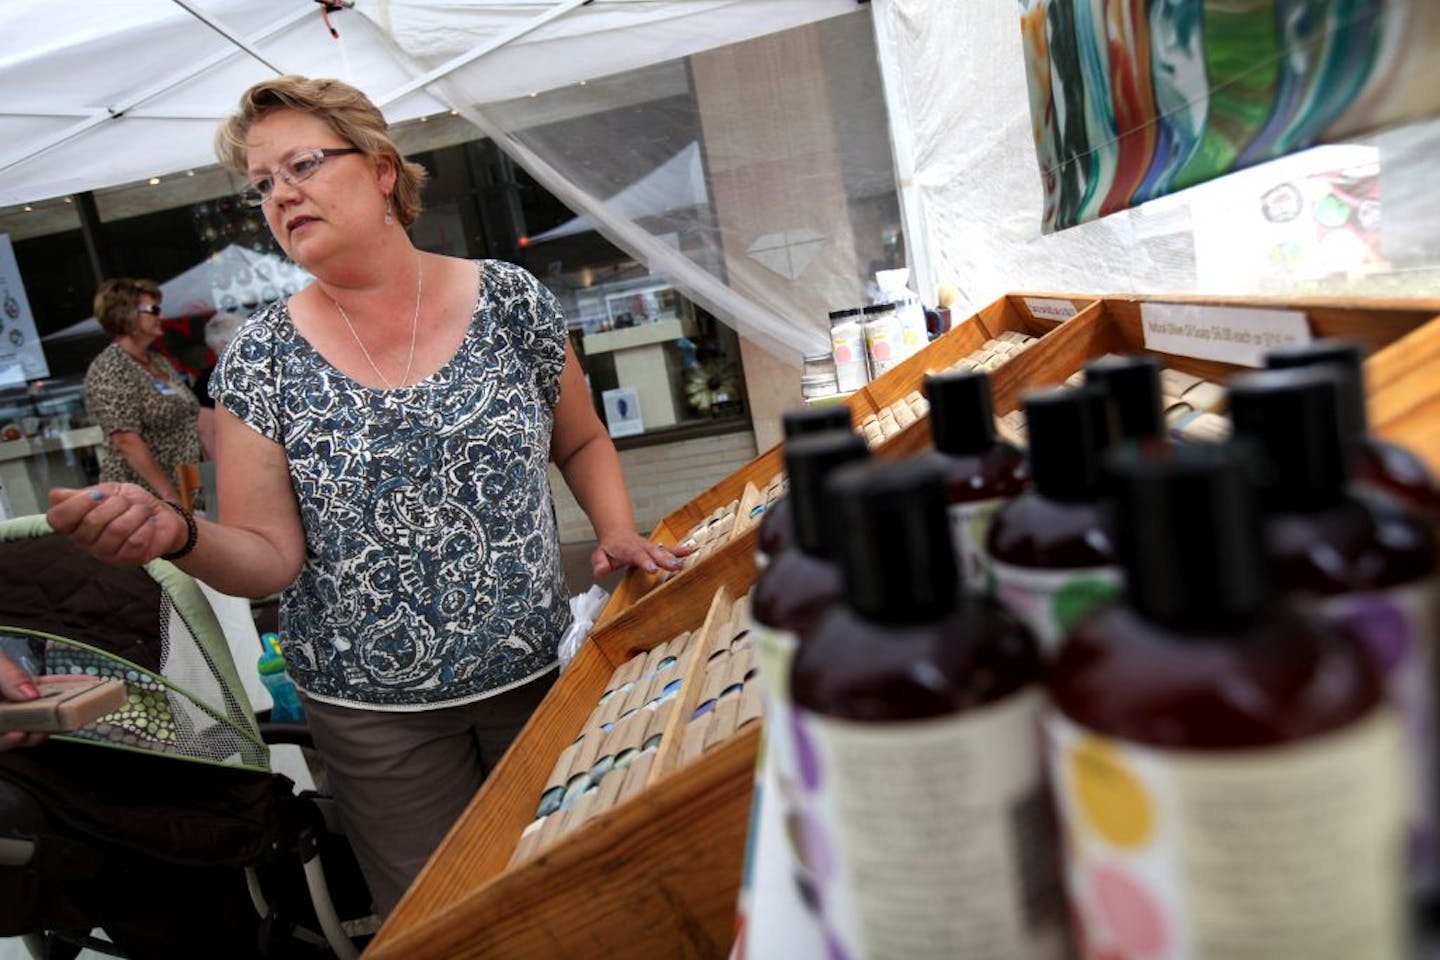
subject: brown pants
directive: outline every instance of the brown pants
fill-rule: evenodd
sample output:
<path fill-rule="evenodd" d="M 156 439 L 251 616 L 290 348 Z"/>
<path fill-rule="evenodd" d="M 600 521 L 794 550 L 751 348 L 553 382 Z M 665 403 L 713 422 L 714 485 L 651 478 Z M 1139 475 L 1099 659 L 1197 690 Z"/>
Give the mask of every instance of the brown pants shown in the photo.
<path fill-rule="evenodd" d="M 511 691 L 461 706 L 414 712 L 381 711 L 331 705 L 304 698 L 308 724 L 325 765 L 329 786 L 380 916 L 388 915 L 553 684 L 556 670 Z"/>

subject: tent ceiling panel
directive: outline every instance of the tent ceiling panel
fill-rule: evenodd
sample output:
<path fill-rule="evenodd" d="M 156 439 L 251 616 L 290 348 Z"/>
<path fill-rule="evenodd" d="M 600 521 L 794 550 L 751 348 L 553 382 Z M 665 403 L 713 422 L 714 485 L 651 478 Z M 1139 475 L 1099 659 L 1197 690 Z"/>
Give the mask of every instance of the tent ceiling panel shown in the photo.
<path fill-rule="evenodd" d="M 0 90 L 0 208 L 89 189 L 100 189 L 213 164 L 212 141 L 216 122 L 231 111 L 243 90 L 272 71 L 173 0 L 8 0 L 0 6 Z M 467 0 L 358 0 L 355 9 L 330 15 L 340 40 L 332 39 L 313 0 L 185 0 L 185 4 L 233 34 L 281 69 L 346 79 L 380 102 L 392 124 L 443 112 L 451 106 L 439 93 L 420 91 L 386 102 L 414 78 L 554 10 L 562 0 L 507 3 Z M 595 0 L 463 68 L 447 92 L 473 106 L 609 75 L 855 10 L 856 0 Z"/>

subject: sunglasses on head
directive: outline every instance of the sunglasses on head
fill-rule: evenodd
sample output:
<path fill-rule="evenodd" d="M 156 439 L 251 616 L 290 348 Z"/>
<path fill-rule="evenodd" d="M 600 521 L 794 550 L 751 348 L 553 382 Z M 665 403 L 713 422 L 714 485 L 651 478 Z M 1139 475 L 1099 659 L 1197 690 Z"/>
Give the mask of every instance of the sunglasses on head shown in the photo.
<path fill-rule="evenodd" d="M 153 316 L 160 316 L 162 313 L 161 307 L 157 304 L 151 304 L 153 305 L 137 307 L 137 313 L 146 314 Z"/>

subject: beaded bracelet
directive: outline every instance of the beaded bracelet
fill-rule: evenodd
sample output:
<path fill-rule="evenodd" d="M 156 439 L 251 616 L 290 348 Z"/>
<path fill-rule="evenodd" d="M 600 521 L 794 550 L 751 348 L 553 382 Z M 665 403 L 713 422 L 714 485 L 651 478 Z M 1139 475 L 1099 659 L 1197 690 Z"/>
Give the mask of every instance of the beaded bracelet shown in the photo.
<path fill-rule="evenodd" d="M 173 552 L 161 555 L 160 559 L 169 561 L 182 558 L 190 553 L 196 546 L 198 535 L 198 527 L 192 514 L 177 503 L 168 500 L 161 501 L 179 514 L 186 524 L 187 532 L 186 540 L 182 547 Z"/>

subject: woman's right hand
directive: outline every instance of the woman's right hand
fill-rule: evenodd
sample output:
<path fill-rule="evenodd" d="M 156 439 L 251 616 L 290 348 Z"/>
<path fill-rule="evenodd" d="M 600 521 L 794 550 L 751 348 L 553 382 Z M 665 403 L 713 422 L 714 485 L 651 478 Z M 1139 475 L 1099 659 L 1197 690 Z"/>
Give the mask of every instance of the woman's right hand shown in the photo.
<path fill-rule="evenodd" d="M 112 565 L 126 567 L 139 566 L 183 546 L 188 532 L 184 520 L 165 503 L 135 484 L 105 483 L 84 489 L 52 488 L 49 493 L 51 507 L 45 516 L 51 527 L 97 559 Z"/>
<path fill-rule="evenodd" d="M 0 652 L 0 700 L 25 702 L 34 699 L 40 695 L 31 675 L 4 654 Z M 8 731 L 0 735 L 0 753 L 19 747 L 36 745 L 45 739 L 45 734 L 16 731 Z"/>

